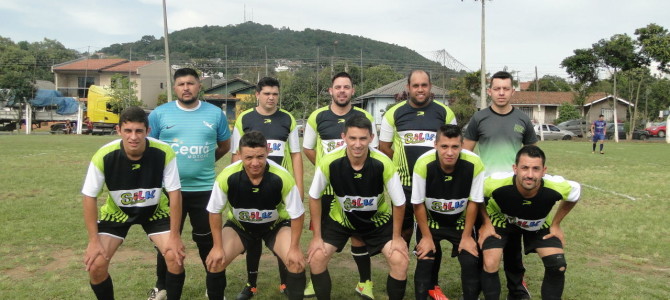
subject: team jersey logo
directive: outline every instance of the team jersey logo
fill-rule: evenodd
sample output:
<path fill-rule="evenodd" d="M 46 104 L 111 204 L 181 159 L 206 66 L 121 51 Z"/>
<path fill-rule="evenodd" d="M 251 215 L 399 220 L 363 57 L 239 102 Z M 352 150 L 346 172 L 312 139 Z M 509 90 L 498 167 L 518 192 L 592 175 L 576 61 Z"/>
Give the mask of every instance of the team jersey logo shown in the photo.
<path fill-rule="evenodd" d="M 407 146 L 416 146 L 433 147 L 436 136 L 436 133 L 431 131 L 402 131 L 398 133 L 401 138 L 404 145 Z"/>
<path fill-rule="evenodd" d="M 131 164 L 131 170 L 137 170 L 141 168 L 141 165 L 139 164 Z"/>
<path fill-rule="evenodd" d="M 213 129 L 213 124 L 211 123 L 206 122 L 208 121 L 203 121 L 203 124 L 210 129 L 214 130 Z"/>
<path fill-rule="evenodd" d="M 268 154 L 270 156 L 284 156 L 285 148 L 285 142 L 280 140 L 267 140 Z"/>
<path fill-rule="evenodd" d="M 257 224 L 273 222 L 277 220 L 279 213 L 275 210 L 269 210 L 247 209 L 240 209 L 236 208 L 232 210 L 235 217 L 238 221 L 250 223 L 259 223 Z"/>
<path fill-rule="evenodd" d="M 270 119 L 264 119 L 264 124 L 268 124 L 272 122 L 272 120 Z"/>
<path fill-rule="evenodd" d="M 450 181 L 453 180 L 453 176 L 451 176 L 445 175 L 444 178 L 444 182 Z"/>
<path fill-rule="evenodd" d="M 453 199 L 447 200 L 443 199 L 427 198 L 426 201 L 428 209 L 434 212 L 442 214 L 446 214 L 450 215 L 462 213 L 465 209 L 467 205 L 467 198 L 459 199 Z"/>
<path fill-rule="evenodd" d="M 521 126 L 523 125 L 515 124 L 513 129 L 514 129 L 515 132 L 523 134 L 525 131 L 525 127 Z"/>
<path fill-rule="evenodd" d="M 340 139 L 334 139 L 330 140 L 322 140 L 322 147 L 324 150 L 324 151 L 326 154 L 341 146 L 345 144 L 344 140 Z"/>
<path fill-rule="evenodd" d="M 370 197 L 350 196 L 338 197 L 338 200 L 345 211 L 349 212 L 356 211 L 376 211 L 378 206 L 378 197 Z"/>
<path fill-rule="evenodd" d="M 354 173 L 354 177 L 352 178 L 357 179 L 361 179 L 362 177 L 362 173 Z"/>
<path fill-rule="evenodd" d="M 423 111 L 418 111 L 417 114 L 417 116 L 424 116 L 425 114 L 425 112 Z"/>
<path fill-rule="evenodd" d="M 176 154 L 184 156 L 189 159 L 192 159 L 197 161 L 202 160 L 208 157 L 208 153 L 216 148 L 211 148 L 209 143 L 207 142 L 203 145 L 193 145 L 189 146 L 185 145 L 181 145 L 185 142 L 175 139 L 170 145 L 173 150 L 174 150 Z"/>
<path fill-rule="evenodd" d="M 252 193 L 258 193 L 259 192 L 259 188 L 252 188 Z"/>
<path fill-rule="evenodd" d="M 157 204 L 161 194 L 160 187 L 155 189 L 144 189 L 124 190 L 110 191 L 110 196 L 114 199 L 116 204 L 121 207 L 143 207 L 155 205 Z"/>
<path fill-rule="evenodd" d="M 528 220 L 522 219 L 515 217 L 506 215 L 506 220 L 507 218 L 508 223 L 515 225 L 525 230 L 530 231 L 537 231 L 541 229 L 545 221 L 545 219 L 533 220 Z"/>
<path fill-rule="evenodd" d="M 528 200 L 523 200 L 522 205 L 531 205 L 532 203 L 532 201 Z"/>
<path fill-rule="evenodd" d="M 338 123 L 345 123 L 345 119 L 338 119 Z"/>

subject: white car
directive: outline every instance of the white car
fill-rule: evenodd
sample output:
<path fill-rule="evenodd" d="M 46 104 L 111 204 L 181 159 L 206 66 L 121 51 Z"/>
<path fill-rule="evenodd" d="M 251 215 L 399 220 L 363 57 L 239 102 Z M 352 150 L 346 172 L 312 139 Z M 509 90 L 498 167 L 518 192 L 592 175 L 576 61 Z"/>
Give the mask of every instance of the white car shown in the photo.
<path fill-rule="evenodd" d="M 577 135 L 571 131 L 558 129 L 558 127 L 552 124 L 542 124 L 542 134 L 545 140 L 570 140 L 576 137 Z M 540 124 L 534 126 L 535 132 L 537 137 L 539 141 L 541 136 L 540 133 Z"/>

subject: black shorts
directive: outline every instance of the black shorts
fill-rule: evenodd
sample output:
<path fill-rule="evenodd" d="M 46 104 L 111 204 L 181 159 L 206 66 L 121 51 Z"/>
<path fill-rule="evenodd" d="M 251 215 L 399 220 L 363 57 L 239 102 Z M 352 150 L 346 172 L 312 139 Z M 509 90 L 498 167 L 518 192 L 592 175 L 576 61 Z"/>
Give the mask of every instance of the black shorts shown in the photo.
<path fill-rule="evenodd" d="M 414 227 L 414 212 L 413 205 L 411 202 L 412 187 L 411 186 L 409 187 L 403 186 L 403 190 L 405 197 L 405 208 L 402 229 L 404 231 Z"/>
<path fill-rule="evenodd" d="M 381 252 L 381 251 L 388 241 L 392 240 L 393 232 L 392 220 L 381 226 L 367 230 L 353 230 L 343 226 L 328 216 L 324 221 L 322 225 L 322 238 L 324 242 L 332 245 L 337 248 L 337 252 L 341 252 L 344 247 L 351 236 L 357 236 L 365 243 L 369 254 L 373 256 Z"/>
<path fill-rule="evenodd" d="M 182 215 L 180 231 L 183 231 L 186 217 L 188 214 L 192 228 L 192 233 L 195 241 L 195 236 L 204 236 L 210 240 L 211 240 L 211 229 L 209 223 L 209 213 L 206 209 L 208 203 L 211 195 L 211 190 L 207 191 L 182 191 Z"/>
<path fill-rule="evenodd" d="M 138 223 L 123 223 L 119 222 L 107 221 L 102 220 L 98 221 L 98 233 L 101 234 L 106 235 L 120 239 L 125 239 L 129 230 L 132 225 L 137 224 L 141 225 L 148 237 L 149 236 L 157 234 L 166 233 L 170 232 L 170 218 L 166 217 L 157 220 Z"/>
<path fill-rule="evenodd" d="M 451 257 L 457 257 L 459 253 L 458 250 L 462 235 L 463 231 L 455 228 L 456 227 L 445 227 L 437 229 L 430 228 L 430 232 L 434 243 L 436 248 L 440 247 L 440 241 L 445 240 L 449 241 L 452 245 Z M 421 231 L 417 227 L 416 236 L 416 243 L 418 244 L 422 237 Z"/>
<path fill-rule="evenodd" d="M 223 227 L 229 227 L 234 230 L 239 236 L 244 248 L 245 249 L 243 253 L 250 247 L 262 240 L 264 241 L 266 246 L 274 253 L 273 249 L 278 231 L 283 227 L 290 227 L 292 221 L 288 220 L 277 223 L 272 229 L 266 231 L 257 233 L 246 231 L 240 228 L 234 223 L 231 221 L 227 221 Z"/>
<path fill-rule="evenodd" d="M 486 239 L 483 244 L 482 250 L 497 248 L 504 248 L 508 241 L 511 235 L 520 235 L 523 237 L 524 253 L 528 254 L 532 252 L 536 252 L 536 248 L 563 248 L 561 241 L 556 236 L 545 240 L 542 238 L 549 233 L 549 229 L 547 228 L 536 231 L 530 231 L 524 230 L 516 226 L 507 224 L 509 225 L 505 228 L 495 227 L 496 233 L 500 235 L 501 239 L 491 236 Z"/>

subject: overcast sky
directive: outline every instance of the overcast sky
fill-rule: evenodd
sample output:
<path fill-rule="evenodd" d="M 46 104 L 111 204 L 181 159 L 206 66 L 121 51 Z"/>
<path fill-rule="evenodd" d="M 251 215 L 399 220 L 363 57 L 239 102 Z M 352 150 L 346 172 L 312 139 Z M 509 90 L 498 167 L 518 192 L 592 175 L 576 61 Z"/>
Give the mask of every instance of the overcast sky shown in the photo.
<path fill-rule="evenodd" d="M 359 0 L 316 1 L 312 0 L 273 1 L 265 0 L 196 0 L 186 1 L 166 0 L 169 32 L 207 25 L 224 26 L 248 21 L 296 30 L 310 28 L 357 35 L 410 48 L 429 58 L 434 58 L 435 51 L 443 49 L 471 70 L 480 69 L 480 37 L 481 3 L 470 0 L 423 0 L 405 1 Z M 505 68 L 517 72 L 522 80 L 534 79 L 534 67 L 538 68 L 539 77 L 547 74 L 567 77 L 559 63 L 566 57 L 572 55 L 574 49 L 587 48 L 597 41 L 619 33 L 626 33 L 633 36 L 635 30 L 653 22 L 670 30 L 670 0 L 495 0 L 486 2 L 486 68 L 489 73 Z M 137 41 L 144 35 L 163 36 L 162 0 L 73 0 L 63 1 L 41 0 L 0 0 L 0 36 L 7 37 L 15 41 L 40 41 L 44 38 L 56 39 L 69 48 L 84 52 L 90 47 L 92 52 L 111 44 Z"/>

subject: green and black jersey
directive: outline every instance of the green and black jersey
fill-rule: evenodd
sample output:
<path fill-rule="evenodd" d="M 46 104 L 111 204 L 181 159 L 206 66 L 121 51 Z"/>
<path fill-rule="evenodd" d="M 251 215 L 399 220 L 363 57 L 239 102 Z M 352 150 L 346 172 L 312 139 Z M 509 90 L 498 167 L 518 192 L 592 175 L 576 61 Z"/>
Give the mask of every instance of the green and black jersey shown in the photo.
<path fill-rule="evenodd" d="M 133 224 L 165 218 L 169 216 L 168 198 L 161 192 L 163 187 L 169 192 L 177 190 L 181 188 L 174 151 L 169 145 L 152 138 L 146 138 L 147 147 L 142 156 L 139 160 L 132 160 L 127 157 L 120 139 L 106 144 L 97 151 L 90 162 L 87 175 L 81 193 L 90 197 L 97 197 L 105 184 L 109 192 L 105 203 L 100 209 L 100 220 Z"/>
<path fill-rule="evenodd" d="M 267 160 L 266 168 L 261 181 L 257 186 L 252 183 L 244 169 L 243 162 L 238 161 L 228 166 L 217 176 L 207 208 L 210 213 L 221 213 L 228 208 L 227 219 L 243 230 L 253 233 L 263 233 L 273 229 L 278 224 L 286 220 L 298 218 L 304 213 L 304 209 L 299 192 L 292 176 L 288 171 L 271 160 Z"/>
<path fill-rule="evenodd" d="M 354 170 L 346 154 L 346 147 L 341 147 L 324 156 L 316 170 L 309 194 L 313 199 L 320 199 L 327 185 L 331 185 L 336 199 L 331 203 L 330 217 L 344 227 L 355 230 L 364 230 L 381 226 L 392 220 L 392 208 L 384 197 L 385 187 L 391 199 L 394 206 L 402 206 L 405 201 L 396 168 L 390 159 L 376 149 L 369 148 L 369 152 L 363 167 L 359 170 Z"/>
<path fill-rule="evenodd" d="M 428 224 L 430 229 L 437 229 L 445 227 L 455 227 L 463 230 L 465 219 L 465 212 L 468 201 L 483 203 L 484 165 L 476 154 L 464 149 L 460 153 L 453 172 L 446 174 L 441 167 L 437 155 L 437 151 L 433 149 L 427 152 L 418 159 L 414 167 L 411 204 L 425 204 L 428 214 Z"/>
<path fill-rule="evenodd" d="M 516 154 L 522 146 L 537 143 L 536 135 L 529 117 L 523 112 L 518 109 L 514 108 L 508 114 L 502 115 L 495 112 L 490 107 L 477 112 L 471 119 L 464 134 L 465 138 L 477 142 L 477 146 L 479 154 L 486 167 L 487 174 L 492 174 L 498 172 L 510 172 L 515 161 Z"/>
<path fill-rule="evenodd" d="M 380 141 L 387 142 L 392 142 L 394 152 L 393 161 L 398 167 L 402 185 L 410 188 L 412 179 L 412 171 L 417 158 L 429 150 L 433 149 L 437 130 L 442 124 L 456 124 L 456 119 L 454 114 L 449 107 L 439 102 L 433 101 L 425 107 L 419 108 L 412 107 L 407 100 L 397 104 L 389 109 L 385 114 L 382 123 L 380 133 Z"/>
<path fill-rule="evenodd" d="M 487 211 L 494 226 L 504 228 L 509 224 L 513 225 L 528 231 L 536 231 L 545 228 L 549 228 L 551 221 L 550 213 L 555 203 L 561 200 L 572 202 L 579 201 L 581 186 L 573 181 L 569 181 L 559 176 L 545 175 L 542 179 L 542 184 L 536 196 L 529 198 L 524 198 L 519 192 L 515 182 L 515 175 L 511 173 L 495 173 L 485 180 L 484 189 L 484 196 L 488 198 Z"/>
<path fill-rule="evenodd" d="M 291 153 L 299 153 L 300 149 L 299 138 L 296 123 L 294 117 L 288 112 L 282 109 L 278 109 L 274 114 L 267 116 L 261 114 L 254 108 L 245 111 L 240 114 L 235 123 L 233 131 L 231 148 L 233 153 L 237 153 L 240 139 L 244 133 L 253 130 L 261 132 L 267 140 L 269 153 L 267 157 L 286 169 L 293 175 L 293 169 Z"/>

